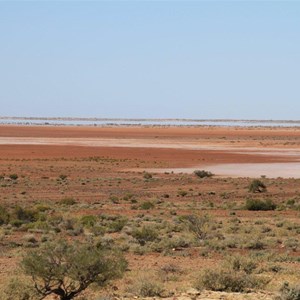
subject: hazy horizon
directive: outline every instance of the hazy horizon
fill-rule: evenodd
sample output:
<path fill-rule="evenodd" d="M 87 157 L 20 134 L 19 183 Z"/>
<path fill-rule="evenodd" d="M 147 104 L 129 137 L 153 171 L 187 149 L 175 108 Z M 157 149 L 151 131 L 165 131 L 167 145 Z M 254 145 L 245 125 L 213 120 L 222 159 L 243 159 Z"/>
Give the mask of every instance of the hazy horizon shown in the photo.
<path fill-rule="evenodd" d="M 300 73 L 300 2 L 245 1 L 241 2 L 220 1 L 144 2 L 119 2 L 115 1 L 97 2 L 43 2 L 1 1 L 0 6 L 0 34 L 2 45 L 0 49 L 0 100 L 2 116 L 37 117 L 75 117 L 141 119 L 225 119 L 270 120 L 299 120 L 300 92 L 298 80 Z"/>

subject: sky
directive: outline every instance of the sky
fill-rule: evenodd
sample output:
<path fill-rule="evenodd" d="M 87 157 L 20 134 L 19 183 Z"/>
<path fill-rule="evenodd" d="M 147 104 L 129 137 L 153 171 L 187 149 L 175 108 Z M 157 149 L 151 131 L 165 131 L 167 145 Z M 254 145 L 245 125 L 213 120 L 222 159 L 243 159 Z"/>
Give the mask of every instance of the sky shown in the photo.
<path fill-rule="evenodd" d="M 300 119 L 300 1 L 126 1 L 0 1 L 0 116 L 85 117 L 129 118 L 188 118 L 207 119 L 211 118 L 260 119 Z"/>

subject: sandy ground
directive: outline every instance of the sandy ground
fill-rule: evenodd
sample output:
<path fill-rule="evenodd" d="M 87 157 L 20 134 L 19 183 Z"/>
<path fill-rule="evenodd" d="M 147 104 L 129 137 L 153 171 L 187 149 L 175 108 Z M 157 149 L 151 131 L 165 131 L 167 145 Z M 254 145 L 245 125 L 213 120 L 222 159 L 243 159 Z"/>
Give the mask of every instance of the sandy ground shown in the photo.
<path fill-rule="evenodd" d="M 135 158 L 140 159 L 144 158 L 151 161 L 161 161 L 165 163 L 164 168 L 153 168 L 148 170 L 154 172 L 175 172 L 190 173 L 197 169 L 205 168 L 218 176 L 247 177 L 257 177 L 264 175 L 269 177 L 300 178 L 300 129 L 262 128 L 230 128 L 208 127 L 122 127 L 118 128 L 68 127 L 24 126 L 0 126 L 0 154 L 2 158 L 9 157 L 27 158 L 40 157 L 61 157 L 110 156 L 117 158 Z M 135 169 L 124 169 L 124 171 L 135 171 Z"/>

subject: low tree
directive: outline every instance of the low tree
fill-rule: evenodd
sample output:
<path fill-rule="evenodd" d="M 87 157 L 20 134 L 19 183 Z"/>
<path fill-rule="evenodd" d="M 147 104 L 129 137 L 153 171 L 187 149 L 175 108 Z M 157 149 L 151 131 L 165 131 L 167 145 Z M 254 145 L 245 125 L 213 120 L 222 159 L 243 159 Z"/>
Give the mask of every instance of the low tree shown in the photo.
<path fill-rule="evenodd" d="M 58 296 L 60 300 L 70 300 L 77 296 L 91 284 L 96 282 L 99 286 L 103 286 L 108 282 L 113 279 L 120 277 L 126 269 L 127 264 L 124 258 L 114 251 L 101 248 L 100 249 L 93 245 L 76 243 L 70 244 L 64 241 L 46 244 L 40 249 L 29 251 L 22 259 L 21 266 L 25 273 L 31 276 L 33 283 L 35 289 L 42 299 L 52 294 Z"/>

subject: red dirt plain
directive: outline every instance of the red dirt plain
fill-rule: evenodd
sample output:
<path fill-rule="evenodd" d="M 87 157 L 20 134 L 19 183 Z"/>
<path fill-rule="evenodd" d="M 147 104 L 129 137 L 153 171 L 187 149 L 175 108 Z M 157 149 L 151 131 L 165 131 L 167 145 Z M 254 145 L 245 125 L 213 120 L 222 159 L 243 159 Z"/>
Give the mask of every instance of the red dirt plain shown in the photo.
<path fill-rule="evenodd" d="M 216 177 L 200 179 L 191 174 L 156 173 L 151 180 L 144 180 L 143 171 L 149 169 L 185 168 L 189 167 L 241 163 L 275 163 L 298 162 L 300 157 L 300 128 L 246 128 L 194 127 L 96 127 L 8 126 L 0 126 L 0 174 L 5 175 L 1 185 L 0 204 L 12 209 L 15 205 L 34 207 L 41 204 L 51 206 L 50 216 L 60 213 L 66 218 L 80 218 L 85 215 L 122 215 L 133 221 L 137 218 L 146 223 L 158 218 L 171 222 L 177 216 L 194 213 L 199 214 L 206 213 L 226 227 L 225 238 L 230 230 L 237 230 L 238 238 L 238 245 L 260 237 L 262 229 L 268 226 L 275 237 L 266 231 L 266 244 L 264 250 L 269 253 L 283 254 L 298 258 L 300 254 L 300 245 L 292 250 L 285 241 L 289 239 L 298 239 L 294 226 L 300 226 L 298 210 L 287 206 L 287 201 L 293 199 L 300 204 L 300 179 L 263 178 L 268 188 L 266 193 L 249 195 L 248 186 L 251 180 L 245 176 L 241 178 L 220 178 Z M 176 251 L 171 255 L 163 255 L 154 251 L 147 252 L 143 255 L 132 252 L 126 253 L 132 274 L 119 284 L 122 292 L 139 271 L 156 272 L 163 264 L 174 263 L 184 270 L 179 283 L 167 282 L 168 288 L 173 289 L 189 287 L 197 272 L 206 266 L 211 267 L 219 263 L 224 254 L 215 248 L 210 248 L 208 258 L 200 254 L 201 249 L 194 247 Z M 0 231 L 0 249 L 2 254 L 0 258 L 0 282 L 16 274 L 16 264 L 23 248 L 25 231 L 8 229 L 8 234 Z M 250 196 L 259 199 L 271 198 L 282 209 L 273 211 L 259 212 L 244 210 L 245 199 Z M 299 262 L 286 262 L 284 266 L 285 270 L 292 270 L 290 278 L 292 282 L 298 278 Z M 284 276 L 276 274 L 267 289 L 272 292 L 279 288 Z M 65 197 L 73 197 L 78 202 L 70 207 L 61 207 L 60 200 Z M 155 202 L 155 208 L 148 210 L 138 208 L 144 200 Z M 247 254 L 249 250 L 239 245 L 236 249 L 224 249 L 225 253 L 239 252 Z M 277 225 L 280 221 L 293 229 L 283 232 Z M 234 218 L 238 218 L 241 229 L 232 229 Z M 15 173 L 20 177 L 15 183 L 9 180 L 8 176 Z M 62 174 L 67 175 L 67 179 L 62 182 L 57 179 Z M 42 235 L 37 231 L 33 233 L 39 241 Z M 242 232 L 250 229 L 255 228 L 255 234 Z M 10 248 L 11 243 L 16 243 L 20 247 Z M 187 191 L 185 196 L 180 195 L 180 191 Z M 117 201 L 112 200 L 112 196 L 118 197 Z M 20 143 L 14 145 L 14 138 Z M 125 196 L 131 194 L 129 200 Z"/>

